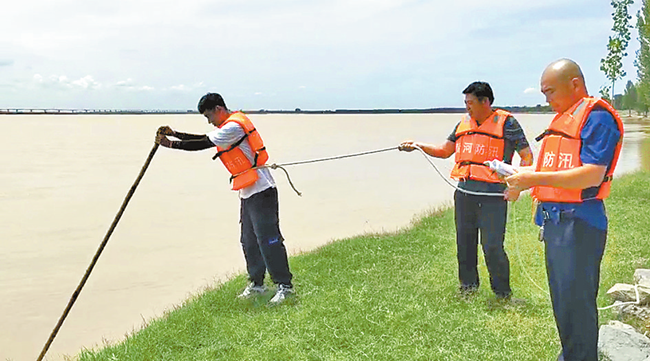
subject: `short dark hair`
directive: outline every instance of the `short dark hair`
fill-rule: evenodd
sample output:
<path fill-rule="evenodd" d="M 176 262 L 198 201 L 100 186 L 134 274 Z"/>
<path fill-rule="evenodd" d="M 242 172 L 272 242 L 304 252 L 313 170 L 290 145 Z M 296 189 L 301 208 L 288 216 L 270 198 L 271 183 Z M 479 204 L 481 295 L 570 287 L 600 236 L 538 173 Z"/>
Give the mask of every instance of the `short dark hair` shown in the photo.
<path fill-rule="evenodd" d="M 198 104 L 198 109 L 199 113 L 203 114 L 207 110 L 212 110 L 217 106 L 221 106 L 227 109 L 225 102 L 220 94 L 216 93 L 208 93 L 202 96 Z"/>
<path fill-rule="evenodd" d="M 491 106 L 495 98 L 494 97 L 493 92 L 490 86 L 487 82 L 476 81 L 472 83 L 463 90 L 462 94 L 471 94 L 477 97 L 479 101 L 483 101 L 487 97 Z"/>

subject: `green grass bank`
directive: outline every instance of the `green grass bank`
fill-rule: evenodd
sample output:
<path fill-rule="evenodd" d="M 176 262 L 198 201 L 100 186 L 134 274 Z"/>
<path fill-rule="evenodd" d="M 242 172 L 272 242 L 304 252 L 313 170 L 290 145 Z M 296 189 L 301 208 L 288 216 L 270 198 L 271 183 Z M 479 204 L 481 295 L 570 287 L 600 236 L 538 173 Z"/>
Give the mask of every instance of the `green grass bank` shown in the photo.
<path fill-rule="evenodd" d="M 531 199 L 526 196 L 510 207 L 505 247 L 511 261 L 511 282 L 515 297 L 527 299 L 525 305 L 500 304 L 493 299 L 483 258 L 479 260 L 481 283 L 479 294 L 469 299 L 458 297 L 453 209 L 445 209 L 420 218 L 411 227 L 395 233 L 365 235 L 334 242 L 309 253 L 292 257 L 290 261 L 298 296 L 283 306 L 270 307 L 265 304 L 272 294 L 253 300 L 238 300 L 234 298 L 246 283 L 245 276 L 239 276 L 185 302 L 120 343 L 97 350 L 84 351 L 78 356 L 80 360 L 414 360 L 554 360 L 560 348 L 547 290 L 543 244 L 537 240 L 538 228 L 531 223 Z M 632 283 L 633 271 L 639 267 L 650 267 L 650 171 L 643 171 L 615 179 L 611 196 L 606 202 L 610 222 L 608 242 L 602 266 L 599 308 L 610 304 L 604 292 L 616 282 Z M 614 318 L 610 309 L 600 313 L 601 324 Z"/>

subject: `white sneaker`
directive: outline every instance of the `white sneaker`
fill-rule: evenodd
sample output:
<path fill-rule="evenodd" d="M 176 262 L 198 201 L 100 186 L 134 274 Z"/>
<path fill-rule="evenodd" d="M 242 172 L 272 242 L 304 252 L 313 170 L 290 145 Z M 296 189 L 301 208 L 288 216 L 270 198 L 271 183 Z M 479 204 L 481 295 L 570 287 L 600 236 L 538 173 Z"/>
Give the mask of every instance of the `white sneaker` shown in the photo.
<path fill-rule="evenodd" d="M 265 293 L 267 291 L 267 287 L 263 285 L 257 285 L 253 282 L 251 282 L 242 292 L 242 293 L 237 296 L 238 298 L 245 299 L 250 298 L 257 295 L 261 295 Z"/>
<path fill-rule="evenodd" d="M 272 297 L 269 301 L 270 304 L 275 305 L 279 304 L 285 301 L 286 298 L 294 294 L 294 290 L 293 287 L 282 284 L 279 284 L 276 294 Z"/>

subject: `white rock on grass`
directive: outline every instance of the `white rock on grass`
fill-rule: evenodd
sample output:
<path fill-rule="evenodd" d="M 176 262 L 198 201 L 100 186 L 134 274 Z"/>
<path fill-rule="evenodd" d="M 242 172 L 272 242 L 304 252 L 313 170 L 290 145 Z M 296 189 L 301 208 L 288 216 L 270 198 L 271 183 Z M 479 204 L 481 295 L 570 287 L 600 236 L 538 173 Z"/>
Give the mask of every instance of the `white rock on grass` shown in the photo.
<path fill-rule="evenodd" d="M 636 295 L 635 286 L 627 284 L 617 283 L 606 292 L 613 299 L 611 300 L 626 302 L 635 302 L 637 299 Z M 638 289 L 640 301 L 641 304 L 647 304 L 650 300 L 650 287 L 638 286 Z"/>
<path fill-rule="evenodd" d="M 607 295 L 613 300 L 618 301 L 625 302 L 636 301 L 636 295 L 635 290 L 633 285 L 625 284 L 621 283 L 617 283 L 607 291 Z"/>
<path fill-rule="evenodd" d="M 610 321 L 608 325 L 604 325 L 600 327 L 599 334 L 598 348 L 601 355 L 606 357 L 611 361 L 650 361 L 650 339 L 636 331 L 633 327 L 618 321 Z"/>
<path fill-rule="evenodd" d="M 637 269 L 634 274 L 634 277 L 635 283 L 641 286 L 648 288 L 650 288 L 650 269 Z"/>

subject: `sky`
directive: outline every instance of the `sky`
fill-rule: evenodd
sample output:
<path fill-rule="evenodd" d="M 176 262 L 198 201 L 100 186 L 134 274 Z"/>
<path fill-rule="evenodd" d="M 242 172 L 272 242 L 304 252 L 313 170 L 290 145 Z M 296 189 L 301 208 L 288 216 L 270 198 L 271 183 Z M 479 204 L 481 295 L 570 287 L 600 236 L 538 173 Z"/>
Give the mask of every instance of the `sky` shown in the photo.
<path fill-rule="evenodd" d="M 607 55 L 606 45 L 613 24 L 610 0 L 428 0 L 211 0 L 110 0 L 23 0 L 3 3 L 0 27 L 0 108 L 195 110 L 199 98 L 208 91 L 221 93 L 230 109 L 344 109 L 463 107 L 462 89 L 475 80 L 490 82 L 495 94 L 495 106 L 547 104 L 539 90 L 539 78 L 546 65 L 560 58 L 573 58 L 582 68 L 591 96 L 609 82 L 599 69 L 601 59 Z M 619 94 L 628 80 L 637 80 L 633 63 L 639 46 L 635 29 L 623 66 L 628 75 L 614 86 Z M 641 4 L 639 0 L 630 9 L 633 25 Z"/>

